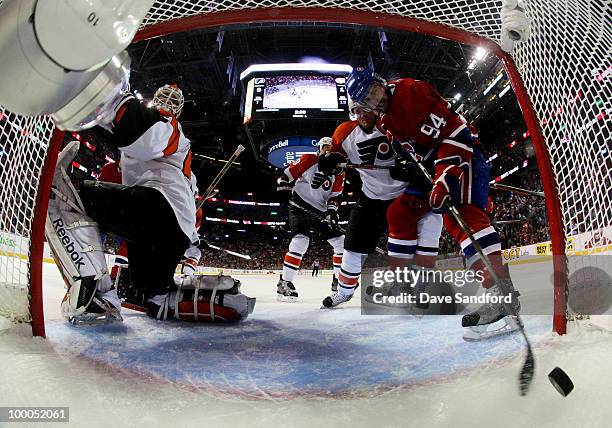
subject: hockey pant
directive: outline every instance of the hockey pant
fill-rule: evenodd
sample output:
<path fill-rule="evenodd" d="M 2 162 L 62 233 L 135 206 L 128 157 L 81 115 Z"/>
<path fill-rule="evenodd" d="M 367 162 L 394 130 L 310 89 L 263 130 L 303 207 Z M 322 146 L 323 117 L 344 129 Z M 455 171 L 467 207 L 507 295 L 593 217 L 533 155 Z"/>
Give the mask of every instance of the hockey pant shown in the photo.
<path fill-rule="evenodd" d="M 411 263 L 412 265 L 427 268 L 433 268 L 438 254 L 440 237 L 442 229 L 442 215 L 431 212 L 427 197 L 407 194 L 402 194 L 390 205 L 387 211 L 387 220 L 389 225 L 388 252 L 391 269 L 406 266 Z"/>

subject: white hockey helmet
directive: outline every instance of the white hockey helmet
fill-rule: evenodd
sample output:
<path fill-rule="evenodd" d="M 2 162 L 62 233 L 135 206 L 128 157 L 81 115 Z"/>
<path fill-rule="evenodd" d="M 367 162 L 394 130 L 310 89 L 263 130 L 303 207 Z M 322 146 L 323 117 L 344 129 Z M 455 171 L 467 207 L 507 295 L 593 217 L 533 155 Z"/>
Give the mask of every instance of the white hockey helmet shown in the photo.
<path fill-rule="evenodd" d="M 328 137 L 323 137 L 317 142 L 318 153 L 321 154 L 324 147 L 329 146 L 331 147 L 332 143 L 332 138 Z"/>
<path fill-rule="evenodd" d="M 156 108 L 165 110 L 177 117 L 181 114 L 184 103 L 184 98 L 181 89 L 175 84 L 168 84 L 159 88 L 155 93 L 152 103 Z"/>

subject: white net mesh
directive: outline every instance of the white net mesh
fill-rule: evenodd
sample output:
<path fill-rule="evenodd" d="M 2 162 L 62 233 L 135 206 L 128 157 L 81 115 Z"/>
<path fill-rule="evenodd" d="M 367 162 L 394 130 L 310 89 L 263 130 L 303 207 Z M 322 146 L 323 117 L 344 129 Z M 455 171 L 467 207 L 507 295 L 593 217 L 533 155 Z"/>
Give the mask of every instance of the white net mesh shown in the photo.
<path fill-rule="evenodd" d="M 556 1 L 526 0 L 526 14 L 532 19 L 531 38 L 517 47 L 514 57 L 543 130 L 559 193 L 564 228 L 568 235 L 599 230 L 608 233 L 612 222 L 612 149 L 610 137 L 612 59 L 612 4 L 607 0 L 562 0 Z M 330 8 L 330 15 L 343 22 L 343 13 L 333 12 L 331 8 L 388 13 L 431 21 L 462 29 L 497 42 L 500 38 L 501 22 L 500 15 L 501 1 L 477 0 L 398 0 L 394 1 L 370 0 L 209 0 L 163 1 L 156 2 L 142 24 L 142 28 L 181 18 L 226 11 L 264 8 L 319 7 Z M 20 252 L 17 257 L 2 245 L 0 282 L 16 284 L 23 298 L 27 292 L 27 262 L 22 248 L 27 248 L 37 182 L 45 153 L 44 144 L 50 137 L 50 124 L 46 119 L 25 121 L 9 115 L 9 120 L 0 121 L 0 136 L 3 150 L 0 159 L 1 195 L 2 211 L 0 233 L 16 235 Z M 21 129 L 30 129 L 41 143 L 33 143 L 32 137 L 22 135 Z M 6 311 L 4 291 L 0 290 L 0 313 Z"/>
<path fill-rule="evenodd" d="M 23 118 L 10 113 L 0 107 L 0 281 L 0 315 L 18 321 L 30 321 L 29 298 L 29 251 L 32 223 L 34 217 L 38 185 L 53 128 L 51 121 L 47 118 Z"/>

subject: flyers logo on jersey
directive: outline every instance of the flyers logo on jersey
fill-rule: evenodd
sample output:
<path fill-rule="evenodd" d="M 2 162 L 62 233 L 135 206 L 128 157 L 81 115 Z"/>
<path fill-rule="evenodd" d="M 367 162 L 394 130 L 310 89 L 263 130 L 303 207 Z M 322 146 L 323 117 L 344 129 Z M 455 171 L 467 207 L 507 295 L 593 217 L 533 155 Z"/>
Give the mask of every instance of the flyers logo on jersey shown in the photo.
<path fill-rule="evenodd" d="M 382 136 L 379 136 L 374 138 L 361 141 L 356 143 L 358 153 L 361 161 L 365 164 L 373 165 L 376 159 L 387 160 L 393 156 L 393 153 L 386 137 Z"/>
<path fill-rule="evenodd" d="M 326 175 L 321 172 L 316 172 L 313 177 L 311 184 L 312 189 L 317 189 L 322 187 L 323 190 L 327 191 L 331 189 L 332 183 L 330 179 Z"/>

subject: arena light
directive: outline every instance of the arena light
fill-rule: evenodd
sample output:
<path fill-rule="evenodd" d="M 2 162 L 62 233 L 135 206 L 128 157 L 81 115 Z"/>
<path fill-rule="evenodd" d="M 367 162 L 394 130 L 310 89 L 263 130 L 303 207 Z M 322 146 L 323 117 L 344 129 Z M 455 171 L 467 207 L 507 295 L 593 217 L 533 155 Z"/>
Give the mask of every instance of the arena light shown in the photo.
<path fill-rule="evenodd" d="M 499 94 L 499 98 L 501 98 L 503 96 L 510 90 L 511 86 L 509 83 L 507 86 L 505 86 Z"/>
<path fill-rule="evenodd" d="M 500 72 L 491 84 L 484 90 L 483 95 L 487 95 L 495 86 L 501 79 L 503 76 L 503 72 Z"/>
<path fill-rule="evenodd" d="M 280 63 L 276 64 L 261 64 L 251 65 L 244 70 L 240 75 L 241 81 L 251 74 L 259 72 L 282 71 L 307 71 L 330 72 L 351 73 L 353 69 L 350 65 L 342 64 L 307 63 Z"/>
<path fill-rule="evenodd" d="M 476 61 L 483 61 L 486 56 L 488 52 L 484 47 L 478 47 L 473 57 Z"/>
<path fill-rule="evenodd" d="M 459 101 L 461 99 L 462 95 L 461 93 L 458 93 L 454 95 L 454 99 L 455 101 Z"/>

